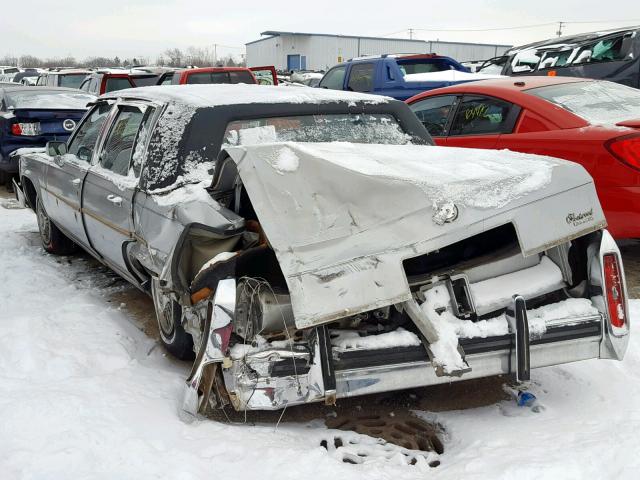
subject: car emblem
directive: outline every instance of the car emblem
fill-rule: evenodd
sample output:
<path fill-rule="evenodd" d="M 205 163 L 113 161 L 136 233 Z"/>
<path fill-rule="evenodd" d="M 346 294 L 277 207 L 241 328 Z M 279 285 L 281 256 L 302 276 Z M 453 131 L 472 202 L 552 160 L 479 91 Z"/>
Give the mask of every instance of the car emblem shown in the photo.
<path fill-rule="evenodd" d="M 458 208 L 453 202 L 447 202 L 435 207 L 433 216 L 432 217 L 433 221 L 438 225 L 443 225 L 446 223 L 451 223 L 457 219 L 459 212 Z"/>
<path fill-rule="evenodd" d="M 74 120 L 70 119 L 66 119 L 63 123 L 63 127 L 65 130 L 70 132 L 73 131 L 76 125 L 76 123 Z"/>

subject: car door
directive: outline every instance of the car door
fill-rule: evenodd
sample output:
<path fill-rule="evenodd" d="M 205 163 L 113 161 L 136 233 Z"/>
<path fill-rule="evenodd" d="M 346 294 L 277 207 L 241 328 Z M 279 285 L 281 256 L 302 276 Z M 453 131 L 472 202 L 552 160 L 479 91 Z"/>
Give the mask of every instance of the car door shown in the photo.
<path fill-rule="evenodd" d="M 108 129 L 98 147 L 100 152 L 94 158 L 95 164 L 91 166 L 87 174 L 83 191 L 83 215 L 87 233 L 93 247 L 111 267 L 118 271 L 124 276 L 131 278 L 126 259 L 123 253 L 127 242 L 133 239 L 133 199 L 136 192 L 140 170 L 139 161 L 143 156 L 148 138 L 149 122 L 154 114 L 155 108 L 140 102 L 119 102 L 111 114 Z"/>
<path fill-rule="evenodd" d="M 413 103 L 409 106 L 433 138 L 437 145 L 447 145 L 447 134 L 458 100 L 459 102 L 460 96 L 454 94 L 452 95 L 446 95 L 430 96 Z"/>
<path fill-rule="evenodd" d="M 447 146 L 453 146 L 491 149 L 496 148 L 500 135 L 513 132 L 520 111 L 520 107 L 509 102 L 494 97 L 478 95 L 464 95 L 458 104 L 449 129 L 447 141 Z"/>
<path fill-rule="evenodd" d="M 83 181 L 90 166 L 97 141 L 111 107 L 108 102 L 100 102 L 91 109 L 77 128 L 67 144 L 67 154 L 54 157 L 47 170 L 46 184 L 46 193 L 43 197 L 44 206 L 50 218 L 76 241 L 84 246 L 88 246 L 88 241 L 85 232 L 81 214 Z"/>
<path fill-rule="evenodd" d="M 274 66 L 261 66 L 259 67 L 251 67 L 250 69 L 254 74 L 258 83 L 262 85 L 278 85 L 277 73 Z"/>

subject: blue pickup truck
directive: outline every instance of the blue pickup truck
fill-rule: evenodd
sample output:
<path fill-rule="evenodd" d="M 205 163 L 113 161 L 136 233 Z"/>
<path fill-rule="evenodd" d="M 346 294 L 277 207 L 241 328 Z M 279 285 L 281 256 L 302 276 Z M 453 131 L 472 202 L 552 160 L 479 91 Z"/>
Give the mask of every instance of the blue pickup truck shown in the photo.
<path fill-rule="evenodd" d="M 495 79 L 496 75 L 491 75 L 471 73 L 468 69 L 452 58 L 433 54 L 412 54 L 408 55 L 388 55 L 364 57 L 347 61 L 328 70 L 320 82 L 318 87 L 331 89 L 364 92 L 389 96 L 401 100 L 405 100 L 421 92 L 465 82 L 491 78 Z"/>

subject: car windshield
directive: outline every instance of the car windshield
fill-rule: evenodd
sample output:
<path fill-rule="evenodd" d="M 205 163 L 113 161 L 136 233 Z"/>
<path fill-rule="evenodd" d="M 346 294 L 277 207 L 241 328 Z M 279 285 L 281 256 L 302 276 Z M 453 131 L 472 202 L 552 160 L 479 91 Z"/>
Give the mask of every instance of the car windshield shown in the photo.
<path fill-rule="evenodd" d="M 615 124 L 621 121 L 640 118 L 640 90 L 608 81 L 590 81 L 588 82 L 578 82 L 540 87 L 528 90 L 526 92 L 549 101 L 581 117 L 592 124 Z"/>
<path fill-rule="evenodd" d="M 64 75 L 60 75 L 60 82 L 59 87 L 75 88 L 79 88 L 82 82 L 86 78 L 87 74 L 68 74 Z"/>
<path fill-rule="evenodd" d="M 481 65 L 476 71 L 486 74 L 495 74 L 497 75 L 502 74 L 504 67 L 508 60 L 508 56 L 501 56 L 503 57 L 498 57 L 488 60 Z"/>
<path fill-rule="evenodd" d="M 384 114 L 326 114 L 283 117 L 275 117 L 251 120 L 232 121 L 227 127 L 224 139 L 224 145 L 251 145 L 265 143 L 290 141 L 305 142 L 329 142 L 338 141 L 360 143 L 406 144 L 411 143 L 411 136 L 405 133 L 393 116 Z"/>
<path fill-rule="evenodd" d="M 22 89 L 19 91 L 7 92 L 5 96 L 7 107 L 11 109 L 72 109 L 79 110 L 86 109 L 88 103 L 95 100 L 95 96 L 85 93 L 65 91 L 47 91 L 32 89 Z"/>

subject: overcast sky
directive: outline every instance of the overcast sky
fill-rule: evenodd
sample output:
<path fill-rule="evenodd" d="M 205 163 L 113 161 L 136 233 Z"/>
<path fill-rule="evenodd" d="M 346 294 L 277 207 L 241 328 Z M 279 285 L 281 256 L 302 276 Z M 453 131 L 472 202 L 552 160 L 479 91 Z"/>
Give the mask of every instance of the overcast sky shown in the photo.
<path fill-rule="evenodd" d="M 152 61 L 167 48 L 193 46 L 210 49 L 217 42 L 219 55 L 244 53 L 244 43 L 260 38 L 261 31 L 272 30 L 375 36 L 383 36 L 411 28 L 415 28 L 414 38 L 508 44 L 520 44 L 551 37 L 557 29 L 557 24 L 528 28 L 484 32 L 438 31 L 434 29 L 469 30 L 527 26 L 559 21 L 572 22 L 606 21 L 611 23 L 568 24 L 564 29 L 565 33 L 576 33 L 640 23 L 640 8 L 637 0 L 581 1 L 540 0 L 532 1 L 494 0 L 484 1 L 452 0 L 445 1 L 407 0 L 399 2 L 382 1 L 314 0 L 242 0 L 238 1 L 194 0 L 24 0 L 2 2 L 0 21 L 0 56 L 30 54 L 43 57 L 60 57 L 71 55 L 80 58 L 91 56 L 147 57 Z M 408 33 L 398 33 L 393 37 L 407 37 Z"/>

